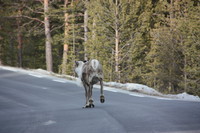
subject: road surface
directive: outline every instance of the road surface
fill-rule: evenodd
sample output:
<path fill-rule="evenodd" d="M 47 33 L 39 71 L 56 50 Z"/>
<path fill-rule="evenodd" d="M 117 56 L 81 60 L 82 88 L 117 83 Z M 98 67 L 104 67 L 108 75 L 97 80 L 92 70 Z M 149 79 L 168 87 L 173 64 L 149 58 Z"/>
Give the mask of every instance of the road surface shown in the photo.
<path fill-rule="evenodd" d="M 84 89 L 67 80 L 54 77 L 49 77 L 41 75 L 37 75 L 14 71 L 12 71 L 0 68 L 0 133 L 200 133 L 200 102 L 192 102 L 172 100 L 163 100 L 145 97 L 137 97 L 117 92 L 105 91 L 105 96 L 106 100 L 104 104 L 101 104 L 99 100 L 100 93 L 100 89 L 94 89 L 93 92 L 95 104 L 95 108 L 87 109 L 82 108 L 85 102 Z"/>

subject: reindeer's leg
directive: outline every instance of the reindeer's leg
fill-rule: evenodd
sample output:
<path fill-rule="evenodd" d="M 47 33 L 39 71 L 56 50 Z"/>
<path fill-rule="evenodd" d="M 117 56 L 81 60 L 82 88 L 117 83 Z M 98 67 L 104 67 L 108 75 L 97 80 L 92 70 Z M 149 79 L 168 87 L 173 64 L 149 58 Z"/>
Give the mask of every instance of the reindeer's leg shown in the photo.
<path fill-rule="evenodd" d="M 89 86 L 85 83 L 83 81 L 83 83 L 85 90 L 86 103 L 84 107 L 82 108 L 88 108 L 89 106 Z"/>
<path fill-rule="evenodd" d="M 90 107 L 94 107 L 93 101 L 92 94 L 93 85 L 90 84 L 89 93 L 89 103 Z"/>
<path fill-rule="evenodd" d="M 105 102 L 105 98 L 103 92 L 103 81 L 104 80 L 100 79 L 100 87 L 101 85 L 100 94 L 101 92 L 100 98 L 100 102 L 103 103 Z"/>

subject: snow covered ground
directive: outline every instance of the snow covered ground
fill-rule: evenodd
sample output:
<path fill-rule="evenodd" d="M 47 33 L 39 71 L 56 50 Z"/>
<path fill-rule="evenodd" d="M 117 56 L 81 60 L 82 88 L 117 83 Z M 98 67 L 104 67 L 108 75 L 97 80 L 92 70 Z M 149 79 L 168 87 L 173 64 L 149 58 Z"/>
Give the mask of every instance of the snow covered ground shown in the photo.
<path fill-rule="evenodd" d="M 157 91 L 156 90 L 145 85 L 133 83 L 125 83 L 125 84 L 114 82 L 104 82 L 104 89 L 109 91 L 123 93 L 139 97 L 150 97 L 158 99 L 171 100 L 178 100 L 191 101 L 195 101 L 200 102 L 200 98 L 197 96 L 190 95 L 185 92 L 177 95 L 171 94 L 165 95 Z M 65 83 L 69 82 L 80 85 L 80 81 L 76 78 L 72 76 L 66 75 L 61 75 L 54 73 L 49 72 L 45 70 L 39 69 L 34 70 L 30 69 L 28 70 L 17 68 L 4 66 L 0 66 L 0 69 L 10 70 L 10 71 L 26 73 L 26 74 L 40 78 L 47 77 L 53 77 L 55 81 L 60 82 L 65 82 Z M 95 85 L 96 88 L 100 88 L 99 85 Z"/>
<path fill-rule="evenodd" d="M 104 84 L 108 86 L 119 88 L 121 88 L 129 91 L 134 92 L 139 94 L 140 93 L 148 97 L 153 97 L 159 99 L 163 99 L 170 100 L 175 99 L 179 100 L 194 101 L 199 101 L 200 103 L 200 98 L 198 96 L 194 96 L 186 93 L 186 92 L 178 94 L 166 94 L 168 95 L 163 94 L 152 88 L 145 85 L 133 83 L 125 83 L 125 84 L 113 82 L 105 82 Z"/>

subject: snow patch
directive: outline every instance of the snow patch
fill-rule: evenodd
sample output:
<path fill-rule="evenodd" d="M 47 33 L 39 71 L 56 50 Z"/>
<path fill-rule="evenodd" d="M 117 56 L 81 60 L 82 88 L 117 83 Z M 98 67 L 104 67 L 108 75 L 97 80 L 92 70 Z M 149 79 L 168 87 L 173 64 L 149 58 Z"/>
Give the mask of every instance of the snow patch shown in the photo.
<path fill-rule="evenodd" d="M 40 88 L 46 90 L 49 88 L 45 87 Z"/>
<path fill-rule="evenodd" d="M 139 97 L 146 97 L 144 95 L 140 94 L 135 94 L 137 93 L 131 94 L 131 93 L 128 95 Z"/>
<path fill-rule="evenodd" d="M 127 83 L 125 84 L 127 89 L 131 91 L 138 90 L 140 92 L 146 93 L 152 95 L 161 95 L 161 93 L 160 93 L 154 89 L 149 87 L 145 85 L 131 83 Z"/>
<path fill-rule="evenodd" d="M 28 75 L 30 75 L 38 78 L 42 78 L 43 76 L 36 74 L 29 73 Z"/>
<path fill-rule="evenodd" d="M 15 72 L 21 71 L 19 70 L 23 71 L 23 69 L 11 67 L 5 66 L 0 66 L 1 69 L 7 70 Z"/>
<path fill-rule="evenodd" d="M 51 74 L 51 72 L 45 70 L 38 68 L 40 69 L 33 70 L 36 72 L 43 74 Z"/>
<path fill-rule="evenodd" d="M 192 101 L 196 101 L 200 102 L 200 97 L 198 96 L 194 96 L 186 93 L 186 92 L 174 95 L 172 94 L 165 95 L 159 92 L 152 88 L 145 85 L 133 83 L 125 83 L 125 84 L 114 82 L 104 82 L 104 85 L 112 87 L 120 88 L 125 90 L 132 91 L 128 93 L 130 94 L 129 95 L 141 97 L 147 97 L 144 95 L 149 95 L 155 98 L 165 100 L 170 100 L 174 99 L 179 100 Z M 135 92 L 137 93 L 132 93 Z M 154 97 L 155 96 L 157 97 Z"/>
<path fill-rule="evenodd" d="M 64 80 L 53 79 L 53 81 L 61 83 L 68 83 L 66 82 L 68 81 Z"/>
<path fill-rule="evenodd" d="M 57 123 L 55 122 L 57 121 L 50 120 L 48 121 L 43 123 L 43 125 L 47 125 L 45 126 L 50 125 Z"/>
<path fill-rule="evenodd" d="M 151 95 L 163 95 L 157 91 L 156 90 L 145 85 L 138 84 L 134 83 L 125 83 L 125 84 L 114 82 L 104 82 L 104 84 L 110 86 L 124 89 L 135 92 L 139 92 Z"/>
<path fill-rule="evenodd" d="M 173 94 L 175 95 L 169 94 L 167 96 L 172 98 L 184 100 L 191 101 L 200 101 L 200 100 L 199 96 L 197 96 L 191 95 L 185 92 L 184 93 L 176 94 L 177 95 Z"/>

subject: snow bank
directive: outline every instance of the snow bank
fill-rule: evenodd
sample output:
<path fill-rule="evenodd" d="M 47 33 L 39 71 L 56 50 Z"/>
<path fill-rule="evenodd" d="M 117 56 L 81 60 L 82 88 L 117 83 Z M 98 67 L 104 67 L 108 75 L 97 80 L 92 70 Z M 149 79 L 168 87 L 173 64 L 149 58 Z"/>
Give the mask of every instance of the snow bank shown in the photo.
<path fill-rule="evenodd" d="M 165 96 L 167 96 L 171 98 L 183 100 L 192 101 L 200 101 L 200 97 L 198 96 L 191 95 L 185 92 L 184 93 L 176 94 L 177 95 L 173 94 L 175 95 L 169 94 Z"/>
<path fill-rule="evenodd" d="M 133 83 L 125 83 L 125 84 L 114 82 L 104 82 L 104 85 L 112 87 L 120 88 L 126 90 L 134 92 L 137 92 L 153 96 L 158 96 L 166 98 L 176 99 L 178 100 L 195 101 L 199 101 L 200 103 L 200 97 L 191 95 L 186 93 L 186 92 L 174 95 L 172 94 L 165 95 L 157 91 L 156 90 L 145 85 Z"/>
<path fill-rule="evenodd" d="M 151 95 L 163 95 L 157 91 L 156 90 L 145 85 L 133 83 L 125 83 L 125 84 L 114 82 L 104 82 L 104 86 L 105 85 L 113 87 L 121 88 L 127 90 L 135 92 L 139 92 Z"/>
<path fill-rule="evenodd" d="M 30 71 L 34 72 L 46 75 L 50 75 L 62 78 L 66 78 L 70 80 L 75 80 L 77 79 L 73 76 L 67 75 L 63 75 L 51 72 L 50 72 L 46 70 L 40 69 L 41 68 L 37 69 L 33 69 Z"/>
<path fill-rule="evenodd" d="M 37 69 L 35 70 L 31 70 L 37 72 L 41 74 L 47 74 L 48 75 L 52 73 L 46 70 L 41 69 Z"/>

